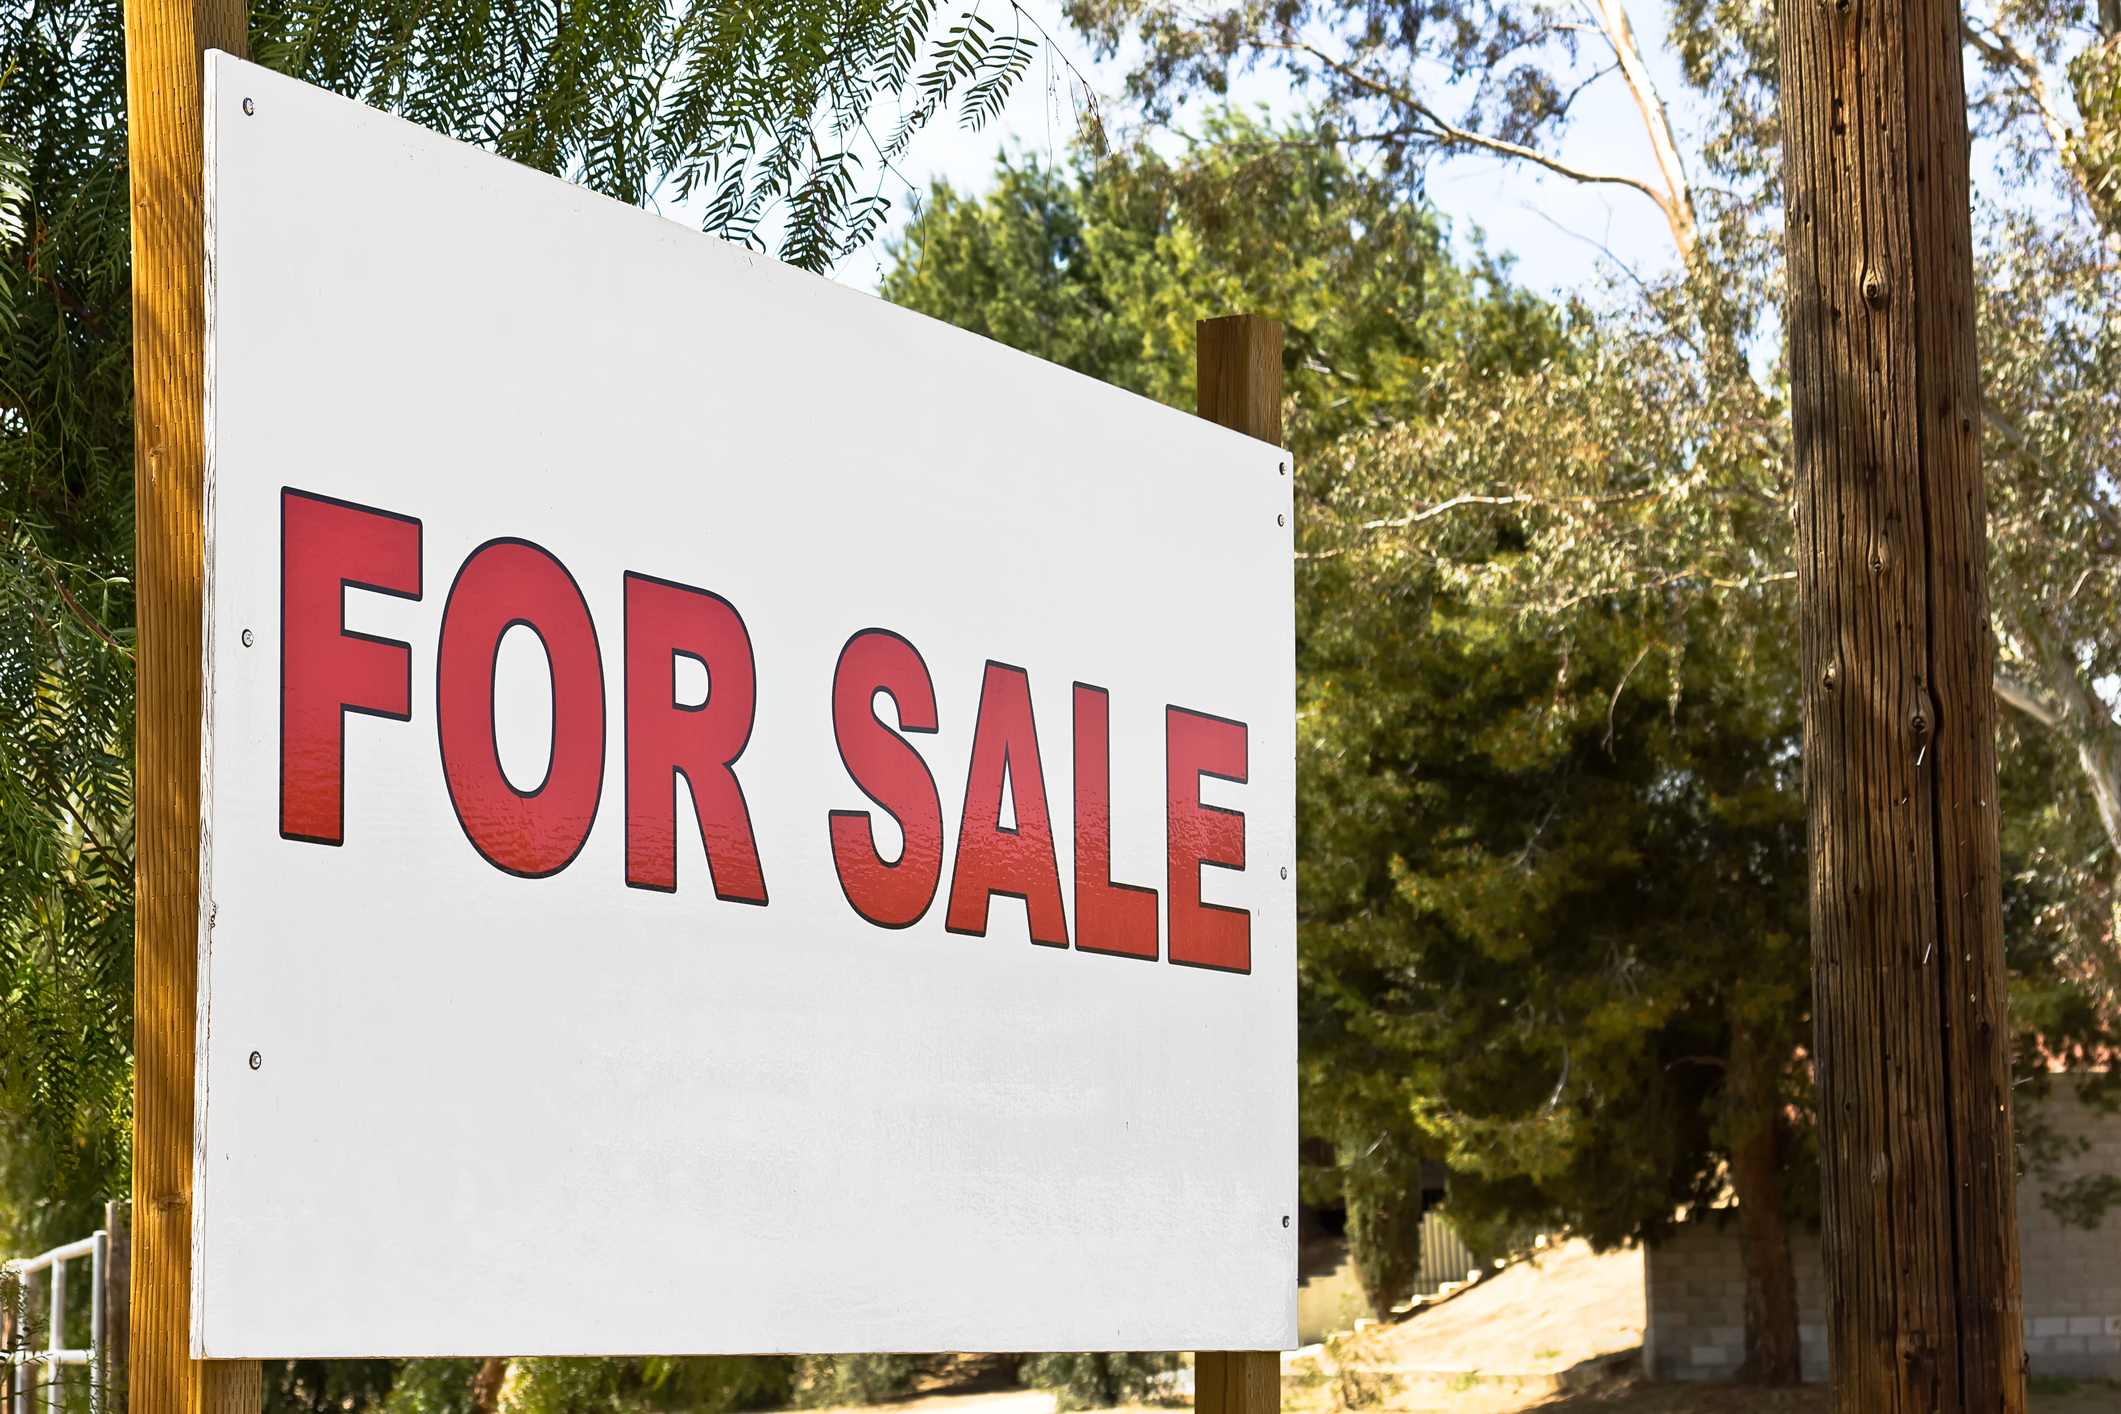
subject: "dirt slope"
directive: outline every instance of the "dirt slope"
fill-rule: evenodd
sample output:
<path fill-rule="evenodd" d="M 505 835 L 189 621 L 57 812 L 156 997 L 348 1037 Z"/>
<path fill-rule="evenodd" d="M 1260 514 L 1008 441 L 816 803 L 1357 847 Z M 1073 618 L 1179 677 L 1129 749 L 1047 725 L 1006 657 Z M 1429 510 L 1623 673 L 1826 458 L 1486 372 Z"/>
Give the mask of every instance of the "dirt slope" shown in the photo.
<path fill-rule="evenodd" d="M 1396 1325 L 1368 1328 L 1348 1342 L 1348 1356 L 1380 1369 L 1473 1373 L 1543 1373 L 1566 1369 L 1588 1359 L 1640 1347 L 1645 1321 L 1642 1253 L 1637 1249 L 1597 1255 L 1582 1241 L 1570 1241 L 1503 1270 L 1462 1293 Z"/>

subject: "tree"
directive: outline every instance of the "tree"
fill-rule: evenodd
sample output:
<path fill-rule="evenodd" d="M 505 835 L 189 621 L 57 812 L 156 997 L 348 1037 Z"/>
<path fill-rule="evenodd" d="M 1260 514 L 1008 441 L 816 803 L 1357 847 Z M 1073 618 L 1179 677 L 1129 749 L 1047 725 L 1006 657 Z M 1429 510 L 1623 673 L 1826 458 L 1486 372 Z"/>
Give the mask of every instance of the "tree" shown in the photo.
<path fill-rule="evenodd" d="M 1259 63 L 1310 84 L 1341 135 L 1375 150 L 1412 190 L 1434 156 L 1478 151 L 1586 182 L 1616 182 L 1643 192 L 1664 214 L 1681 267 L 1671 278 L 1616 288 L 1600 309 L 1595 349 L 1518 378 L 1443 376 L 1433 396 L 1452 408 L 1418 424 L 1355 434 L 1338 453 L 1380 466 L 1371 503 L 1335 517 L 1338 533 L 1373 538 L 1405 558 L 1443 562 L 1494 601 L 1555 620 L 1604 595 L 1662 615 L 1790 576 L 1790 440 L 1782 368 L 1745 354 L 1772 331 L 1762 318 L 1782 294 L 1774 9 L 1755 0 L 1679 0 L 1670 16 L 1680 67 L 1711 113 L 1693 145 L 1680 141 L 1618 0 L 1596 0 L 1576 13 L 1532 4 L 1354 6 L 1338 0 L 1176 6 L 1160 0 L 1074 0 L 1068 14 L 1109 53 L 1130 37 L 1142 46 L 1130 89 L 1151 118 Z M 2002 656 L 1997 695 L 2064 739 L 2106 828 L 2105 873 L 2121 840 L 2121 739 L 2108 686 L 2115 671 L 2115 615 L 2103 609 L 2115 512 L 2106 388 L 2114 277 L 2100 224 L 2113 220 L 2120 10 L 2037 0 L 2007 0 L 1963 26 L 1982 81 L 1974 111 L 2013 159 L 1981 228 L 1989 493 L 1989 541 Z M 1612 73 L 1642 111 L 1654 181 L 1594 172 L 1557 160 L 1554 142 L 1579 94 Z M 1508 563 L 1453 559 L 1451 521 L 1498 510 L 1520 514 L 1526 553 Z M 2097 939 L 2048 937 L 2092 968 L 2071 986 L 2101 1016 L 2115 1008 L 2115 921 Z M 2083 127 L 2072 130 L 2044 75 L 2065 58 Z M 2012 965 L 2046 975 L 2018 938 Z M 2042 192 L 2053 181 L 2067 198 L 2059 209 Z"/>
<path fill-rule="evenodd" d="M 1570 1229 L 1602 1247 L 1662 1236 L 1678 1211 L 1703 1209 L 1736 1192 L 1751 1275 L 1748 1348 L 1758 1374 L 1795 1364 L 1797 1336 L 1787 1223 L 1812 1214 L 1808 1077 L 1797 1056 L 1810 1014 L 1802 810 L 1795 774 L 1798 722 L 1788 639 L 1760 629 L 1665 639 L 1671 624 L 1592 603 L 1545 627 L 1471 599 L 1435 564 L 1343 554 L 1316 564 L 1303 603 L 1300 761 L 1305 1058 L 1326 1085 L 1388 1086 L 1446 1150 L 1454 1172 L 1448 1210 L 1477 1246 L 1506 1251 L 1514 1234 Z M 1492 548 L 1508 555 L 1515 526 L 1498 515 Z"/>
<path fill-rule="evenodd" d="M 1623 294 L 1600 318 L 1659 329 L 1653 340 L 1687 351 L 1698 396 L 1664 406 L 1689 424 L 1663 477 L 1584 507 L 1546 567 L 1546 601 L 1566 600 L 1575 585 L 1628 579 L 1652 594 L 1674 585 L 1707 594 L 1733 555 L 1775 574 L 1789 571 L 1790 444 L 1780 365 L 1744 356 L 1748 344 L 1778 333 L 1761 319 L 1782 297 L 1776 15 L 1769 0 L 1673 0 L 1670 35 L 1681 71 L 1709 114 L 1691 141 L 1674 124 L 1620 0 L 1588 0 L 1576 9 L 1510 1 L 1446 7 L 1325 0 L 1223 0 L 1201 7 L 1160 0 L 1069 0 L 1068 17 L 1108 55 L 1138 44 L 1128 91 L 1149 118 L 1167 117 L 1191 95 L 1224 93 L 1232 73 L 1267 64 L 1316 94 L 1342 140 L 1373 148 L 1411 190 L 1435 158 L 1474 152 L 1533 166 L 1566 180 L 1635 189 L 1660 209 L 1682 272 Z M 1999 618 L 1998 697 L 2067 742 L 2121 860 L 2121 703 L 2102 690 L 2121 655 L 2121 632 L 2107 602 L 2114 561 L 2116 422 L 2099 390 L 2109 385 L 2118 287 L 2108 248 L 2121 234 L 2121 8 L 2073 0 L 1994 0 L 1963 19 L 1973 121 L 2004 149 L 1999 183 L 1977 219 L 1993 606 Z M 1573 105 L 1598 82 L 1621 82 L 1641 114 L 1655 180 L 1574 166 L 1555 155 Z M 1537 494 L 1500 460 L 1468 495 Z M 2058 64 L 2066 71 L 2076 122 L 2047 79 Z M 2121 907 L 2112 878 L 2098 887 Z"/>
<path fill-rule="evenodd" d="M 1175 160 L 1144 147 L 1099 157 L 1078 149 L 1065 170 L 1002 158 L 991 194 L 976 203 L 939 184 L 892 254 L 880 291 L 886 298 L 1173 406 L 1193 408 L 1195 320 L 1222 312 L 1264 313 L 1284 324 L 1284 386 L 1291 410 L 1288 434 L 1301 454 L 1350 431 L 1394 423 L 1420 408 L 1439 358 L 1464 356 L 1470 368 L 1532 368 L 1557 342 L 1564 316 L 1509 282 L 1507 269 L 1477 257 L 1465 267 L 1452 258 L 1444 227 L 1430 209 L 1405 200 L 1395 180 L 1366 168 L 1328 134 L 1274 127 L 1240 111 L 1216 111 Z"/>

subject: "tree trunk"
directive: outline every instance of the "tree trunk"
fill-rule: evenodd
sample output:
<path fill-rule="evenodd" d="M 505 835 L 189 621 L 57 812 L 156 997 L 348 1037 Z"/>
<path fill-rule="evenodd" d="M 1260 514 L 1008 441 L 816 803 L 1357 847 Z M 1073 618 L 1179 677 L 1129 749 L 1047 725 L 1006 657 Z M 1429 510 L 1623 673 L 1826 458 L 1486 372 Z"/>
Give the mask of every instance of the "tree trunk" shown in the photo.
<path fill-rule="evenodd" d="M 1825 0 L 1779 6 L 1789 345 L 1797 478 L 1797 534 L 1819 1118 L 1832 1409 L 1838 1414 L 2024 1414 L 2023 1340 L 2014 1195 L 2006 976 L 2003 962 L 1984 488 L 1980 463 L 1966 116 L 1958 0 Z"/>
<path fill-rule="evenodd" d="M 511 1365 L 510 1359 L 505 1357 L 489 1357 L 482 1364 L 474 1379 L 472 1395 L 473 1406 L 477 1414 L 495 1414 L 499 1407 L 500 1395 Z"/>
<path fill-rule="evenodd" d="M 1745 1357 L 1737 1376 L 1740 1382 L 1768 1386 L 1792 1386 L 1801 1380 L 1801 1355 L 1795 1277 L 1784 1211 L 1781 1180 L 1783 1127 L 1769 1058 L 1763 1056 L 1751 1026 L 1734 1022 L 1726 1076 L 1726 1121 L 1731 1149 L 1730 1180 L 1738 1201 L 1745 1282 Z"/>

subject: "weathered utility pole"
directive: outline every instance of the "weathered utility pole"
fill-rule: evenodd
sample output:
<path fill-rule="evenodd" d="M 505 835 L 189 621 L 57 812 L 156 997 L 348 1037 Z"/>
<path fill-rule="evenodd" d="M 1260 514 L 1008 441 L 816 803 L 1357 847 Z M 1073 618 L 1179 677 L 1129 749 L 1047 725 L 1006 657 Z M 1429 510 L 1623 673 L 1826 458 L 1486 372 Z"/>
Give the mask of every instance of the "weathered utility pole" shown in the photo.
<path fill-rule="evenodd" d="M 1196 410 L 1200 417 L 1279 447 L 1282 440 L 1282 331 L 1280 323 L 1259 316 L 1239 315 L 1199 321 L 1196 327 Z M 1195 1379 L 1196 1414 L 1275 1414 L 1281 1407 L 1280 1357 L 1275 1351 L 1196 1352 Z"/>
<path fill-rule="evenodd" d="M 199 902 L 203 581 L 204 203 L 202 56 L 210 48 L 247 55 L 246 0 L 128 0 L 125 11 L 134 330 L 137 648 L 135 1084 L 129 1396 L 131 1414 L 256 1414 L 260 1395 L 258 1362 L 199 1362 L 189 1356 L 195 1027 Z"/>
<path fill-rule="evenodd" d="M 1780 14 L 1791 365 L 1798 490 L 1797 532 L 1815 986 L 1817 1105 L 1821 1132 L 1831 1397 L 1836 1414 L 2017 1414 L 2025 1408 L 2005 974 L 2002 952 L 1989 614 L 1960 12 L 1954 0 L 1784 0 Z"/>

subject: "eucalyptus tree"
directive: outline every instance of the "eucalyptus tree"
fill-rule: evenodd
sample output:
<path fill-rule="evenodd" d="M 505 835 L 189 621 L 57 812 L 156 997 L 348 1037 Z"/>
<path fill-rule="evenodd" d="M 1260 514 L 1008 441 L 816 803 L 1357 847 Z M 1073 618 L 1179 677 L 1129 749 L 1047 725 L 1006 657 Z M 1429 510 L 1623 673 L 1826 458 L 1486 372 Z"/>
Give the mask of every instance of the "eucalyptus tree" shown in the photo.
<path fill-rule="evenodd" d="M 1676 0 L 1667 18 L 1678 67 L 1708 116 L 1690 142 L 1679 132 L 1621 0 L 1354 3 L 1350 0 L 1239 0 L 1194 7 L 1158 0 L 1069 0 L 1069 17 L 1109 51 L 1139 44 L 1129 90 L 1151 115 L 1167 114 L 1191 92 L 1221 92 L 1244 67 L 1274 66 L 1317 93 L 1343 141 L 1375 147 L 1412 188 L 1435 157 L 1480 152 L 1569 180 L 1636 190 L 1665 217 L 1680 274 L 1631 291 L 1604 313 L 1620 334 L 1600 354 L 1621 420 L 1646 401 L 1629 380 L 1655 385 L 1653 416 L 1683 429 L 1666 456 L 1568 455 L 1558 476 L 1501 451 L 1487 459 L 1455 446 L 1443 460 L 1459 478 L 1438 500 L 1370 517 L 1372 533 L 1418 536 L 1448 505 L 1541 504 L 1554 529 L 1530 564 L 1535 602 L 1562 602 L 1588 584 L 1711 589 L 1788 572 L 1793 489 L 1780 365 L 1743 353 L 1771 335 L 1781 284 L 1774 7 L 1768 0 Z M 1998 0 L 1969 10 L 1963 25 L 1975 121 L 2006 154 L 1981 212 L 1982 310 L 1993 585 L 2002 658 L 1998 695 L 2071 743 L 2112 845 L 2121 848 L 2121 731 L 2111 684 L 2121 666 L 2121 630 L 2112 608 L 2116 524 L 2114 364 L 2116 222 L 2121 220 L 2121 8 L 2077 0 Z M 1559 139 L 1583 94 L 1597 83 L 1620 83 L 1643 117 L 1647 176 L 1583 166 L 1559 157 Z M 1596 394 L 1566 369 L 1550 383 L 1467 394 L 1499 426 L 1563 400 L 1595 419 Z M 1537 426 L 1504 430 L 1497 445 L 1547 436 Z M 1431 455 L 1402 441 L 1397 456 Z"/>
<path fill-rule="evenodd" d="M 1580 183 L 1635 190 L 1663 215 L 1677 259 L 1670 277 L 1612 285 L 1576 355 L 1507 379 L 1441 366 L 1427 394 L 1435 416 L 1353 429 L 1308 470 L 1308 554 L 1424 563 L 1480 601 L 1552 625 L 1590 604 L 1628 603 L 1660 624 L 1661 644 L 1694 642 L 1740 605 L 1788 615 L 1794 485 L 1786 390 L 1772 347 L 1781 282 L 1776 20 L 1770 0 L 1675 0 L 1667 18 L 1678 67 L 1704 116 L 1700 131 L 1683 133 L 1620 0 L 1354 3 L 1350 0 L 1069 0 L 1068 15 L 1109 53 L 1134 46 L 1130 94 L 1153 119 L 1253 66 L 1278 69 L 1316 95 L 1339 140 L 1373 149 L 1411 192 L 1436 158 L 1477 152 Z M 2113 581 L 2117 548 L 2115 225 L 2121 192 L 2121 7 L 2070 0 L 1996 0 L 1964 20 L 1975 120 L 2005 154 L 1976 225 L 1984 276 L 1981 300 L 1992 593 L 2000 651 L 1996 690 L 2028 729 L 2050 731 L 2075 764 L 2075 781 L 2048 773 L 2051 824 L 2091 800 L 2103 829 L 2093 843 L 2057 825 L 2017 885 L 2038 894 L 2067 878 L 2113 905 L 2121 820 L 2121 626 Z M 2061 968 L 2106 1017 L 2121 999 L 2116 917 L 2048 907 L 2044 961 L 2012 939 L 2020 977 Z M 1644 145 L 1634 171 L 1596 169 L 1563 158 L 1559 141 L 1582 94 L 1598 83 L 1621 85 L 1642 116 Z M 1498 558 L 1463 552 L 1503 523 L 1523 552 Z"/>

